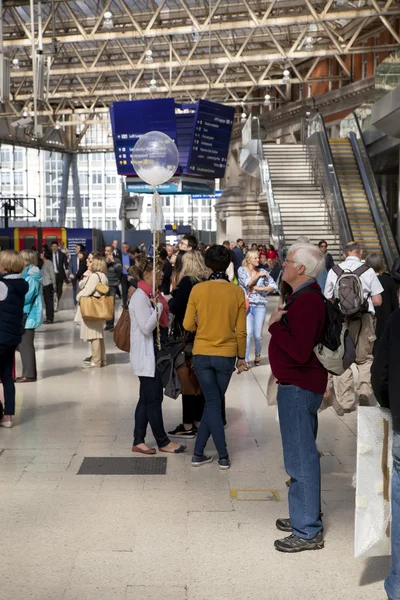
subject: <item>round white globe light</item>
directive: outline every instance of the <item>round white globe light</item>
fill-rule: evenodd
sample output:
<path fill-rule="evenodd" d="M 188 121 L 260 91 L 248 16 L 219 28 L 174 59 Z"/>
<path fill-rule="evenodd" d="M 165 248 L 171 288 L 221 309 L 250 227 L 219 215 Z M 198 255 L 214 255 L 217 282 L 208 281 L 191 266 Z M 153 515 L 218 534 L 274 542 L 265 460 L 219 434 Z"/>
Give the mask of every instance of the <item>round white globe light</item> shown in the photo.
<path fill-rule="evenodd" d="M 175 173 L 179 164 L 179 153 L 175 143 L 170 137 L 161 132 L 154 131 L 141 136 L 134 146 L 132 153 L 132 164 L 139 178 L 154 187 L 162 184 L 168 181 Z"/>

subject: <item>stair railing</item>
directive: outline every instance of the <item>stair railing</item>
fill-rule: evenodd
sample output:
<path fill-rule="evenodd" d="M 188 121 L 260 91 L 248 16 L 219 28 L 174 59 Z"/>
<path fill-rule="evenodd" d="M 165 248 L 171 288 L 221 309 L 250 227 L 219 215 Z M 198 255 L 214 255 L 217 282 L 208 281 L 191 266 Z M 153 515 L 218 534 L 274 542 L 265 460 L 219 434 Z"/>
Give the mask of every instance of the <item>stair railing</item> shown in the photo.
<path fill-rule="evenodd" d="M 315 183 L 319 186 L 323 193 L 327 207 L 332 229 L 335 234 L 340 241 L 341 249 L 344 250 L 346 244 L 353 240 L 353 235 L 336 170 L 327 132 L 324 121 L 321 115 L 318 113 L 313 118 L 308 120 L 308 131 L 309 135 L 306 140 L 307 155 L 310 167 L 312 169 Z"/>
<path fill-rule="evenodd" d="M 382 248 L 387 266 L 390 270 L 395 260 L 399 255 L 399 247 L 396 238 L 392 232 L 386 206 L 380 193 L 369 157 L 362 130 L 357 115 L 353 113 L 358 133 L 358 140 L 355 133 L 350 132 L 349 138 L 361 177 L 375 225 Z"/>
<path fill-rule="evenodd" d="M 284 257 L 285 249 L 285 241 L 284 232 L 280 208 L 276 202 L 274 196 L 270 172 L 269 164 L 264 152 L 263 153 L 263 158 L 260 165 L 262 190 L 267 199 L 268 210 L 272 237 L 274 241 L 274 245 L 277 247 L 279 255 L 282 259 Z"/>

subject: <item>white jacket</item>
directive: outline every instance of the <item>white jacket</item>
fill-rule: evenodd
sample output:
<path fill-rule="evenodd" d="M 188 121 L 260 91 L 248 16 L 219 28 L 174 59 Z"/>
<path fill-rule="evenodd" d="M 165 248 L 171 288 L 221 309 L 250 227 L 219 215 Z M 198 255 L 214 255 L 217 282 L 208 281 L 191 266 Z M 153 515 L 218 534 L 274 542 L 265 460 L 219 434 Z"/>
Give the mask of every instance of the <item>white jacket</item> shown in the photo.
<path fill-rule="evenodd" d="M 153 333 L 157 323 L 157 318 L 156 311 L 145 293 L 141 289 L 137 289 L 131 298 L 129 304 L 129 311 L 131 324 L 130 335 L 130 360 L 133 372 L 136 376 L 151 377 L 155 376 L 155 365 L 154 340 Z M 158 312 L 160 316 L 164 306 L 160 303 L 158 305 Z"/>

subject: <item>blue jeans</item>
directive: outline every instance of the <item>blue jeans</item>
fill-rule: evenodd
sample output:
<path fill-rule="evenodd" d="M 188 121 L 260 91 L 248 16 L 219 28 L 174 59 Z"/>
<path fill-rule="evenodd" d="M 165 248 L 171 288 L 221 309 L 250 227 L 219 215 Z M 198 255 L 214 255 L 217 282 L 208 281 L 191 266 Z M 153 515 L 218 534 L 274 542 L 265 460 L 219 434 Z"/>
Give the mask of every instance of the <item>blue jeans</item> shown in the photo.
<path fill-rule="evenodd" d="M 161 448 L 169 444 L 170 441 L 165 431 L 164 427 L 162 410 L 163 392 L 163 388 L 160 372 L 156 369 L 155 377 L 149 377 L 139 376 L 140 384 L 139 401 L 137 405 L 135 413 L 134 436 L 133 445 L 137 445 L 145 442 L 148 423 L 150 425 L 158 447 Z"/>
<path fill-rule="evenodd" d="M 262 346 L 262 340 L 263 328 L 266 317 L 267 309 L 265 305 L 254 305 L 250 304 L 249 310 L 247 315 L 246 324 L 247 334 L 246 357 L 245 356 L 246 362 L 249 362 L 252 337 L 254 336 L 255 344 L 255 352 L 256 356 L 261 356 Z"/>
<path fill-rule="evenodd" d="M 391 564 L 390 573 L 385 582 L 385 589 L 390 600 L 400 600 L 400 432 L 393 431 L 393 438 L 392 452 L 393 458 L 392 489 L 391 493 L 392 509 L 391 538 Z"/>
<path fill-rule="evenodd" d="M 198 433 L 194 450 L 194 455 L 198 456 L 202 456 L 208 440 L 211 434 L 220 458 L 224 458 L 228 456 L 224 427 L 221 410 L 224 397 L 235 367 L 235 358 L 231 357 L 196 355 L 194 357 L 194 366 L 195 372 L 205 399 L 205 406 Z"/>
<path fill-rule="evenodd" d="M 279 384 L 277 398 L 285 467 L 286 471 L 291 478 L 289 493 L 289 510 L 293 533 L 303 539 L 313 539 L 322 530 L 322 522 L 320 518 L 321 505 L 320 501 L 321 489 L 320 463 L 316 443 L 318 424 L 317 412 L 321 404 L 323 395 L 306 390 L 293 385 L 285 385 Z"/>

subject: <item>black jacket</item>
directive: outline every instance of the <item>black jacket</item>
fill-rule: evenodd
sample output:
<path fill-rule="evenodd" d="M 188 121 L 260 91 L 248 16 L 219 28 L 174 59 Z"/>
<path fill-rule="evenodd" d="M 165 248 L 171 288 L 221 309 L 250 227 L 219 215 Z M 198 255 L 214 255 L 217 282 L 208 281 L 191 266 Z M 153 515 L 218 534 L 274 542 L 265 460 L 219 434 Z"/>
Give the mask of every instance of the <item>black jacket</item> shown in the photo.
<path fill-rule="evenodd" d="M 194 285 L 199 282 L 195 282 L 189 277 L 187 276 L 182 278 L 177 287 L 172 293 L 172 297 L 169 301 L 169 307 L 170 311 L 175 317 L 179 325 L 183 326 L 183 322 L 185 315 L 190 294 Z"/>
<path fill-rule="evenodd" d="M 120 261 L 115 257 L 113 262 L 107 263 L 107 273 L 108 285 L 111 287 L 116 287 L 120 284 L 121 280 L 122 270 L 122 265 Z"/>
<path fill-rule="evenodd" d="M 232 251 L 234 259 L 234 267 L 235 275 L 237 275 L 238 270 L 242 265 L 244 259 L 244 255 L 243 251 L 240 247 L 236 246 Z"/>
<path fill-rule="evenodd" d="M 4 274 L 0 275 L 1 288 L 0 291 L 0 346 L 16 346 L 21 342 L 22 334 L 22 324 L 25 296 L 28 291 L 29 287 L 28 283 L 24 280 L 20 274 L 12 274 Z"/>
<path fill-rule="evenodd" d="M 393 419 L 393 429 L 400 433 L 400 370 L 399 366 L 400 348 L 400 310 L 398 307 L 389 318 L 383 333 L 376 346 L 375 355 L 371 370 L 371 382 L 374 393 L 380 405 L 391 410 Z"/>
<path fill-rule="evenodd" d="M 335 263 L 331 254 L 327 252 L 325 255 L 325 264 L 327 272 L 329 273 L 329 272 L 333 267 Z"/>
<path fill-rule="evenodd" d="M 169 259 L 168 258 L 164 261 L 163 270 L 163 275 L 162 282 L 159 289 L 165 295 L 169 295 L 171 290 L 171 279 L 173 271 L 173 269 Z"/>
<path fill-rule="evenodd" d="M 383 288 L 382 297 L 382 305 L 374 308 L 377 320 L 376 325 L 376 336 L 378 340 L 383 333 L 387 322 L 390 316 L 399 306 L 397 295 L 397 290 L 396 285 L 389 273 L 385 272 L 379 275 L 378 278 Z"/>
<path fill-rule="evenodd" d="M 67 255 L 60 250 L 57 251 L 58 257 L 58 273 L 56 273 L 56 279 L 62 280 L 63 281 L 67 281 L 67 278 L 66 271 L 68 267 Z M 54 266 L 53 255 L 51 259 L 53 263 Z"/>

